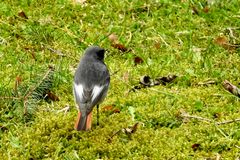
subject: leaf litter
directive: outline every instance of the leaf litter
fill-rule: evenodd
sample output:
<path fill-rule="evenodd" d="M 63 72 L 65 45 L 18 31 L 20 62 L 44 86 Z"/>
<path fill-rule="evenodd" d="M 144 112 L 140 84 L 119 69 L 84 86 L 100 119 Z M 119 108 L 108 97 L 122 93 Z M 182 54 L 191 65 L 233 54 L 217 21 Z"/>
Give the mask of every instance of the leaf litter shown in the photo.
<path fill-rule="evenodd" d="M 220 36 L 219 36 L 214 39 L 214 43 L 218 45 L 231 52 L 236 50 L 236 49 L 240 47 L 240 45 L 236 44 L 231 44 L 227 37 L 222 35 Z"/>
<path fill-rule="evenodd" d="M 20 11 L 18 14 L 18 16 L 24 19 L 28 19 L 28 18 L 24 11 Z"/>
<path fill-rule="evenodd" d="M 131 135 L 137 131 L 139 123 L 137 122 L 132 126 L 130 126 L 126 128 L 123 128 L 113 133 L 107 140 L 108 144 L 109 142 L 110 144 L 115 136 L 121 134 L 119 133 L 123 133 L 129 137 L 129 139 L 131 139 Z"/>
<path fill-rule="evenodd" d="M 122 52 L 126 52 L 131 51 L 129 49 L 124 46 L 124 45 L 119 42 L 118 37 L 115 33 L 113 33 L 109 35 L 108 38 L 111 43 L 111 46 L 116 49 L 120 50 Z"/>
<path fill-rule="evenodd" d="M 168 83 L 172 83 L 177 77 L 176 75 L 170 74 L 171 75 L 160 77 L 156 77 L 158 78 L 153 79 L 149 76 L 147 75 L 145 75 L 141 77 L 140 76 L 139 85 L 134 86 L 130 91 L 135 91 L 136 89 L 140 89 L 144 88 L 151 87 L 159 85 L 164 85 L 164 86 L 168 84 Z"/>

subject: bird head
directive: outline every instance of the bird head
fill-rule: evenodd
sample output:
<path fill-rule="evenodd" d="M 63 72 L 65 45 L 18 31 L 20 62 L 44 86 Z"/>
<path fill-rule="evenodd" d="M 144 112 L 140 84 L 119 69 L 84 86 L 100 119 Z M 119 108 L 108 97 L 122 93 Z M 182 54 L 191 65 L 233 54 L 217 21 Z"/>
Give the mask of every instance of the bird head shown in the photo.
<path fill-rule="evenodd" d="M 102 61 L 104 60 L 105 49 L 101 48 L 97 46 L 90 46 L 92 47 L 88 47 L 85 52 L 85 56 L 86 54 L 87 56 L 95 58 Z"/>

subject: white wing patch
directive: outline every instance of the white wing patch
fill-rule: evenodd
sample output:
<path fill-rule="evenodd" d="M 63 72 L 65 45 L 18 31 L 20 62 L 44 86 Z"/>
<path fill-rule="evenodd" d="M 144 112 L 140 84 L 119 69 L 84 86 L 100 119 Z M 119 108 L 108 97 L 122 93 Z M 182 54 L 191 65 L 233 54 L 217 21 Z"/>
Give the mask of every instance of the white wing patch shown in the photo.
<path fill-rule="evenodd" d="M 85 100 L 83 99 L 84 97 L 84 89 L 82 85 L 80 84 L 78 84 L 74 83 L 74 84 L 76 95 L 74 96 L 79 97 L 80 101 Z M 91 100 L 92 102 L 100 95 L 104 87 L 105 86 L 94 86 L 93 91 L 92 89 Z"/>
<path fill-rule="evenodd" d="M 75 96 L 78 96 L 81 101 L 83 98 L 83 93 L 84 95 L 83 91 L 84 92 L 83 90 L 83 86 L 81 84 L 77 85 L 78 84 L 74 83 L 75 91 L 77 95 Z"/>
<path fill-rule="evenodd" d="M 105 86 L 94 86 L 92 93 L 92 100 L 91 98 L 92 102 L 99 96 L 102 91 L 104 87 Z"/>

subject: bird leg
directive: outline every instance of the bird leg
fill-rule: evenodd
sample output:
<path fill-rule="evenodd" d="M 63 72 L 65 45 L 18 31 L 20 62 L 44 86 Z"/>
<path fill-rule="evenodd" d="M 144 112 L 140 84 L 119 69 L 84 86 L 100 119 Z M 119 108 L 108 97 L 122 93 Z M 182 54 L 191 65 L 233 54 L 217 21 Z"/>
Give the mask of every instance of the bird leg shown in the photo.
<path fill-rule="evenodd" d="M 97 126 L 99 126 L 99 105 L 97 105 Z"/>
<path fill-rule="evenodd" d="M 91 129 L 92 119 L 92 112 L 89 113 L 86 118 L 86 121 L 84 122 L 83 118 L 82 120 L 81 117 L 82 114 L 79 110 L 77 119 L 75 125 L 75 127 L 74 128 L 79 131 L 80 130 L 90 130 Z M 81 129 L 79 128 L 81 124 L 80 123 L 86 123 L 85 126 L 86 127 Z"/>
<path fill-rule="evenodd" d="M 79 110 L 78 115 L 74 128 L 77 130 L 78 130 L 78 128 L 80 121 L 81 116 L 81 112 Z"/>
<path fill-rule="evenodd" d="M 87 116 L 86 129 L 86 130 L 90 130 L 91 129 L 92 121 L 92 112 L 90 112 Z"/>

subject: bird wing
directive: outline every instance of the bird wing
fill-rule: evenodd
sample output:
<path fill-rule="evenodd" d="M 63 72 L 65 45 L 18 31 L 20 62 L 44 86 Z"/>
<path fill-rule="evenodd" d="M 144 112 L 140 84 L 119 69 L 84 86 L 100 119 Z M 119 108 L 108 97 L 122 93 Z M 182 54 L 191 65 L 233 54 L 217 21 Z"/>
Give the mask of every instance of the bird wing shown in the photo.
<path fill-rule="evenodd" d="M 109 86 L 109 82 L 104 85 L 102 86 L 95 86 L 92 93 L 92 97 L 91 101 L 93 106 L 94 106 L 102 102 L 104 99 L 106 97 Z"/>
<path fill-rule="evenodd" d="M 97 100 L 95 99 L 99 99 L 98 98 L 101 94 L 103 90 L 104 86 L 99 86 L 95 85 L 93 88 L 91 96 L 91 100 L 92 102 Z"/>

